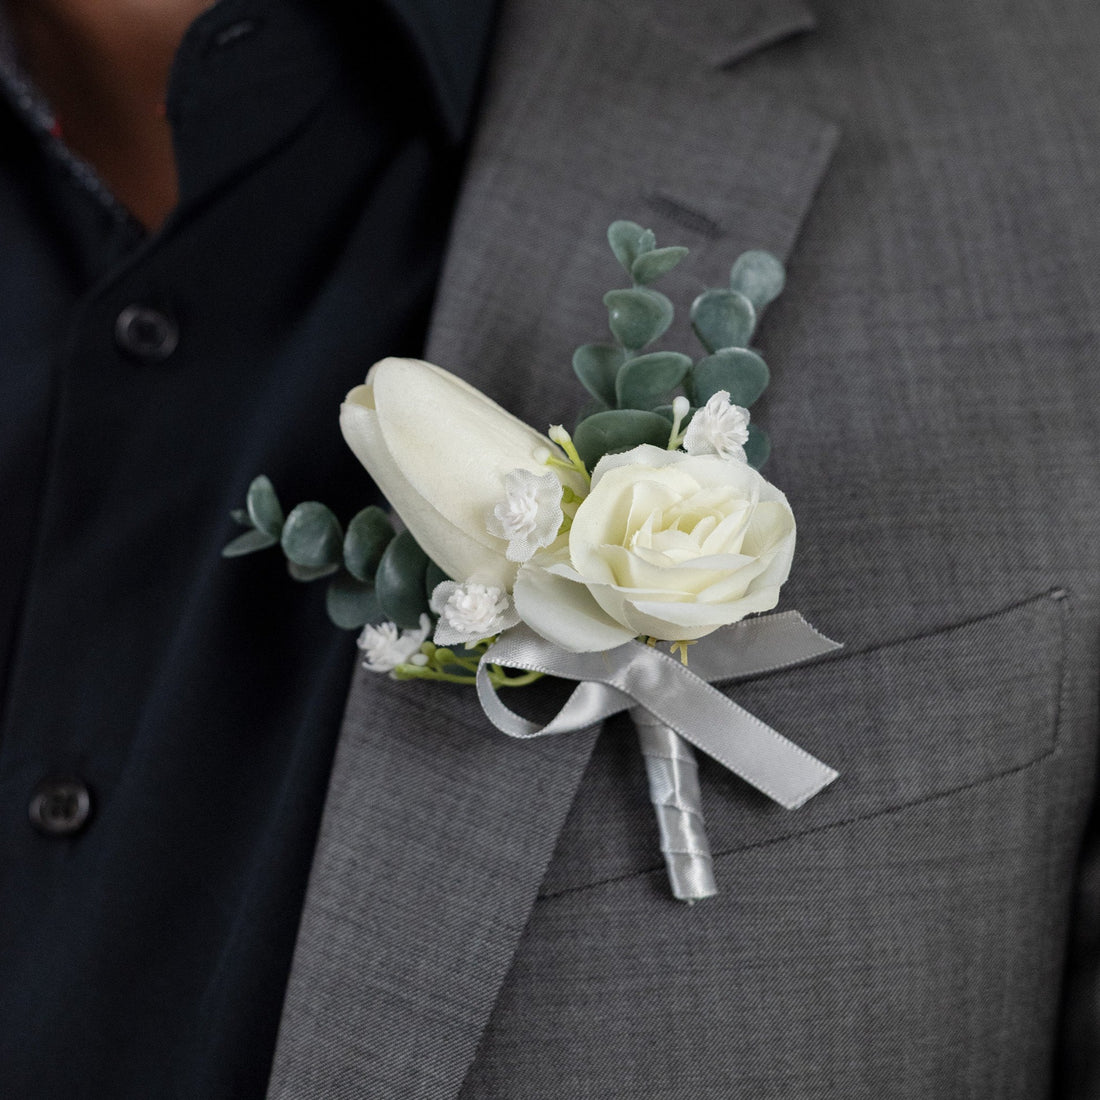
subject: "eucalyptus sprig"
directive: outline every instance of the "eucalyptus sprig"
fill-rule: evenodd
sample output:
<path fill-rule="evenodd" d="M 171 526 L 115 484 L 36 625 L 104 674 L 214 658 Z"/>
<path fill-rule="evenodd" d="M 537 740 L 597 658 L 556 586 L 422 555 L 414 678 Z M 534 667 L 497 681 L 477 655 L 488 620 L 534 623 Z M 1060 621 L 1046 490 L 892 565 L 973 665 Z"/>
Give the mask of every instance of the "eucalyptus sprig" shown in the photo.
<path fill-rule="evenodd" d="M 549 455 L 547 462 L 588 476 L 602 456 L 644 444 L 673 449 L 682 441 L 681 426 L 716 393 L 727 390 L 732 404 L 747 408 L 761 396 L 770 379 L 761 354 L 748 346 L 763 309 L 780 293 L 786 280 L 782 263 L 767 251 L 745 251 L 733 264 L 728 287 L 707 289 L 690 306 L 691 325 L 706 354 L 698 358 L 670 350 L 648 350 L 667 331 L 675 316 L 672 300 L 651 286 L 684 260 L 689 250 L 681 246 L 658 247 L 654 232 L 628 220 L 612 222 L 606 238 L 632 285 L 604 294 L 612 343 L 585 343 L 573 353 L 573 370 L 593 398 L 581 415 L 572 436 L 560 427 L 551 428 L 550 437 L 565 450 L 568 461 Z M 260 475 L 249 485 L 244 508 L 233 510 L 232 517 L 244 530 L 221 551 L 224 557 L 236 557 L 280 546 L 291 578 L 303 583 L 327 578 L 326 609 L 334 624 L 348 630 L 389 621 L 404 631 L 416 629 L 445 573 L 431 561 L 408 531 L 397 532 L 385 512 L 373 504 L 361 510 L 344 527 L 327 505 L 307 500 L 285 514 L 270 479 Z M 398 666 L 394 674 L 400 677 L 470 682 L 488 642 L 460 653 L 425 642 L 413 663 Z M 750 465 L 761 468 L 771 450 L 766 432 L 750 423 L 745 451 Z M 568 530 L 578 497 L 567 486 L 563 488 L 563 520 L 559 535 Z M 529 677 L 511 677 L 493 665 L 489 674 L 495 686 L 517 686 Z"/>
<path fill-rule="evenodd" d="M 613 343 L 592 343 L 579 346 L 573 355 L 573 369 L 594 400 L 583 410 L 572 439 L 589 470 L 605 454 L 626 450 L 643 443 L 665 447 L 674 415 L 671 398 L 682 388 L 693 412 L 718 391 L 728 391 L 732 403 L 747 408 L 761 396 L 769 381 L 768 367 L 758 352 L 747 347 L 763 309 L 781 292 L 786 278 L 782 263 L 770 253 L 756 250 L 743 253 L 732 265 L 729 288 L 706 289 L 690 307 L 691 326 L 707 354 L 697 360 L 676 351 L 645 351 L 667 331 L 675 315 L 672 300 L 649 285 L 675 268 L 689 253 L 682 246 L 658 247 L 654 233 L 631 221 L 615 221 L 608 229 L 608 241 L 614 255 L 631 279 L 631 287 L 610 291 L 604 297 Z M 771 447 L 766 432 L 752 424 L 745 454 L 756 469 L 764 465 Z"/>
<path fill-rule="evenodd" d="M 232 518 L 247 530 L 222 549 L 223 557 L 237 557 L 276 546 L 282 549 L 290 576 L 301 583 L 327 578 L 326 609 L 334 624 L 344 629 L 358 629 L 365 624 L 389 620 L 404 628 L 414 628 L 427 610 L 431 591 L 446 576 L 432 563 L 407 531 L 397 532 L 384 510 L 373 504 L 359 511 L 344 528 L 330 508 L 317 501 L 302 502 L 285 515 L 271 480 L 262 475 L 254 479 L 248 489 L 245 508 L 233 511 Z"/>

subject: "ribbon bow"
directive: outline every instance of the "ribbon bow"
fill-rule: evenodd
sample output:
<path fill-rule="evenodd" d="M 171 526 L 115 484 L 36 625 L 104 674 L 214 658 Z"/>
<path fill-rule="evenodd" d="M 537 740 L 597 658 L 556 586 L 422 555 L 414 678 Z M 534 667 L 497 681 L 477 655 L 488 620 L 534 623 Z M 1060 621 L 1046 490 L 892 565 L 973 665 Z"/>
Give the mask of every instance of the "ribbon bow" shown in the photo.
<path fill-rule="evenodd" d="M 800 664 L 841 647 L 817 631 L 796 611 L 748 619 L 710 634 L 691 647 L 691 668 L 659 649 L 635 641 L 605 652 L 574 653 L 557 647 L 522 625 L 505 632 L 481 659 L 477 677 L 478 698 L 488 718 L 500 732 L 519 739 L 553 735 L 583 730 L 622 710 L 629 710 L 638 730 L 661 835 L 661 843 L 674 896 L 690 903 L 716 893 L 692 746 L 702 750 L 785 808 L 796 809 L 835 779 L 839 774 L 710 686 L 713 681 L 738 679 Z M 542 727 L 513 712 L 500 700 L 488 677 L 489 665 L 541 672 L 578 683 L 559 713 Z"/>

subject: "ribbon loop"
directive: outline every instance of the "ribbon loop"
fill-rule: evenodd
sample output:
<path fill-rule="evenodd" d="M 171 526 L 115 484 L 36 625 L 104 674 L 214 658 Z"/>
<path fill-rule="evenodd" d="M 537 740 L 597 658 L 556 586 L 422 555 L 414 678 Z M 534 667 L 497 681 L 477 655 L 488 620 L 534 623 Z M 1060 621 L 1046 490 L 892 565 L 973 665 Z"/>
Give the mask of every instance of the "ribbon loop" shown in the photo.
<path fill-rule="evenodd" d="M 819 633 L 795 612 L 750 619 L 707 636 L 691 648 L 691 670 L 659 649 L 633 641 L 607 652 L 574 653 L 558 648 L 522 625 L 504 633 L 482 658 L 476 686 L 483 709 L 496 727 L 510 736 L 527 738 L 581 730 L 621 710 L 641 707 L 669 729 L 715 759 L 786 808 L 796 808 L 837 778 L 838 773 L 757 719 L 713 687 L 707 680 L 732 680 L 802 663 L 840 647 Z M 487 675 L 489 664 L 545 673 L 579 682 L 576 690 L 551 722 L 541 728 L 511 711 L 498 697 Z"/>

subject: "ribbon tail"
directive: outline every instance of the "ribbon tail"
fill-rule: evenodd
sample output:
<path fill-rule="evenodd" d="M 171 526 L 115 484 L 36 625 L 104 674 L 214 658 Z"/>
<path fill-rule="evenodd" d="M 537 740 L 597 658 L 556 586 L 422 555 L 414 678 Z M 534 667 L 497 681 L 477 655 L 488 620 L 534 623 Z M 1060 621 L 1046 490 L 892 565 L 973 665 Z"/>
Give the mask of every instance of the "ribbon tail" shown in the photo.
<path fill-rule="evenodd" d="M 713 864 L 702 812 L 697 762 L 692 747 L 672 729 L 643 707 L 631 707 L 630 714 L 637 731 L 646 767 L 651 801 L 656 813 L 662 850 L 673 897 L 690 904 L 718 893 L 713 871 Z"/>

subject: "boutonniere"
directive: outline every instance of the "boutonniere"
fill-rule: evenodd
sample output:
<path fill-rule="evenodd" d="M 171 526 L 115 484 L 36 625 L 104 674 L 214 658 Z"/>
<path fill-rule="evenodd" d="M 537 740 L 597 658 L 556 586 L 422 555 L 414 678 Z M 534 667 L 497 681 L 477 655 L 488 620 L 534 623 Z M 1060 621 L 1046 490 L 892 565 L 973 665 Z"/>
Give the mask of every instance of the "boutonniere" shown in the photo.
<path fill-rule="evenodd" d="M 783 266 L 767 252 L 746 252 L 733 263 L 729 287 L 707 290 L 691 304 L 691 325 L 704 349 L 702 357 L 651 348 L 673 321 L 673 303 L 651 285 L 686 258 L 684 247 L 658 247 L 653 233 L 622 220 L 608 229 L 609 244 L 632 284 L 604 295 L 613 342 L 582 345 L 573 356 L 573 370 L 591 397 L 572 432 L 554 424 L 545 435 L 519 420 L 472 386 L 437 366 L 409 359 L 384 359 L 347 395 L 339 416 L 344 437 L 395 510 L 401 529 L 377 506 L 366 507 L 344 527 L 320 502 L 301 503 L 285 517 L 270 481 L 257 477 L 237 518 L 248 529 L 224 549 L 228 557 L 280 545 L 296 580 L 329 579 L 327 606 L 334 623 L 358 630 L 365 668 L 408 681 L 442 681 L 473 686 L 491 723 L 514 738 L 553 735 L 585 728 L 620 710 L 629 710 L 638 731 L 674 897 L 692 902 L 716 893 L 692 746 L 699 747 L 785 807 L 798 807 L 838 774 L 736 705 L 710 684 L 797 664 L 837 648 L 795 613 L 772 614 L 795 553 L 795 521 L 787 499 L 760 474 L 770 443 L 747 411 L 770 381 L 766 362 L 748 346 L 759 315 L 784 286 Z M 555 719 L 541 727 L 511 710 L 501 696 L 547 674 L 578 684 Z"/>

